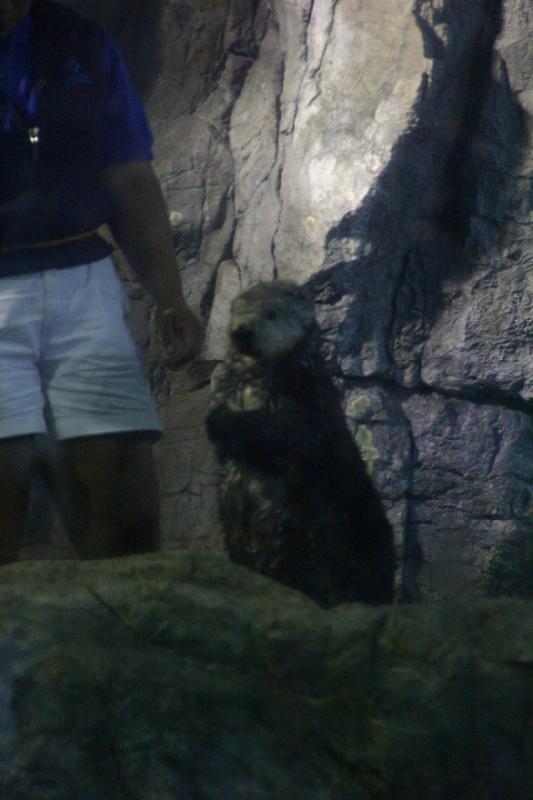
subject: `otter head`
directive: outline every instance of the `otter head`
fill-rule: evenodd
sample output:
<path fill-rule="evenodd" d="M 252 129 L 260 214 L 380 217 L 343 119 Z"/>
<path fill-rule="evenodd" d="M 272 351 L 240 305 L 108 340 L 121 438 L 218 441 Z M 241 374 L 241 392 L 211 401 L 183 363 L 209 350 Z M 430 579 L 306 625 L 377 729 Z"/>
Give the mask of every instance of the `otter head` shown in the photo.
<path fill-rule="evenodd" d="M 301 344 L 305 343 L 315 324 L 313 305 L 303 289 L 288 281 L 275 281 L 255 285 L 235 298 L 231 307 L 230 336 L 233 347 L 241 354 L 257 360 L 268 361 L 276 360 L 287 356 Z"/>

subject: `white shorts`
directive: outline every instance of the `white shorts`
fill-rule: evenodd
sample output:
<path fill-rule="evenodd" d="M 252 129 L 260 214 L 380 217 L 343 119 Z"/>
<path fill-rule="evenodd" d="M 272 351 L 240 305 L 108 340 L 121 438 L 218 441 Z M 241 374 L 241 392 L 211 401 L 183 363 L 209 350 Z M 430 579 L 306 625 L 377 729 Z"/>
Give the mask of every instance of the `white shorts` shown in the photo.
<path fill-rule="evenodd" d="M 138 431 L 151 431 L 157 439 L 161 434 L 161 428 L 137 348 L 126 324 L 125 317 L 129 302 L 110 258 L 101 261 L 75 267 L 0 279 L 0 439 L 17 436 L 49 432 L 59 440 L 94 435 Z"/>

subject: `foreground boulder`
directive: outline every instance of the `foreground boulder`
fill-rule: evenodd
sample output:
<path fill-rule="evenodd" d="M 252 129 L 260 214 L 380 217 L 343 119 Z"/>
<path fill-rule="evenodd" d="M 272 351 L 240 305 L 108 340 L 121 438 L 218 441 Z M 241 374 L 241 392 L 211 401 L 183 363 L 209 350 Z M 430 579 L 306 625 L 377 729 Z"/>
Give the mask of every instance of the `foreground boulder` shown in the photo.
<path fill-rule="evenodd" d="M 517 600 L 448 601 L 424 606 L 372 609 L 355 604 L 324 612 L 302 595 L 212 555 L 183 552 L 97 562 L 45 562 L 14 565 L 0 571 L 0 797 L 4 800 L 357 800 L 363 799 L 434 800 L 527 800 L 533 796 L 533 604 Z"/>

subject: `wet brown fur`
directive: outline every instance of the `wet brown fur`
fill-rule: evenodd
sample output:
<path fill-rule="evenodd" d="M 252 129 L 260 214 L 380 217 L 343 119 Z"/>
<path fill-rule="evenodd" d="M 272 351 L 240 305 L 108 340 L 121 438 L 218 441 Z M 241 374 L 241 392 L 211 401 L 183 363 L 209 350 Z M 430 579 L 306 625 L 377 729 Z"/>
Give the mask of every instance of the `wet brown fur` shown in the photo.
<path fill-rule="evenodd" d="M 206 421 L 208 434 L 215 445 L 222 469 L 220 507 L 227 551 L 232 560 L 306 593 L 325 608 L 353 600 L 376 604 L 392 602 L 394 574 L 393 536 L 384 509 L 345 421 L 339 396 L 320 354 L 320 337 L 313 307 L 304 290 L 289 282 L 276 281 L 251 287 L 232 303 L 229 354 L 216 381 L 212 406 Z"/>

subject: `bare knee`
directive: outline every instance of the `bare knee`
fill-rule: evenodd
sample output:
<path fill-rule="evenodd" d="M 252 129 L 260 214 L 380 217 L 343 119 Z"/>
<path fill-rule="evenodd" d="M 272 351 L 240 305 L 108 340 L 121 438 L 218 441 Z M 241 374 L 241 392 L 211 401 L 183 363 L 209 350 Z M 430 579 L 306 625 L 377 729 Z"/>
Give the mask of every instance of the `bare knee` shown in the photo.
<path fill-rule="evenodd" d="M 65 441 L 61 445 L 65 467 L 65 486 L 69 497 L 65 521 L 74 545 L 82 558 L 104 558 L 159 550 L 159 518 L 158 489 L 152 450 L 152 442 L 147 438 L 133 434 L 111 435 Z"/>
<path fill-rule="evenodd" d="M 29 479 L 36 454 L 35 436 L 23 436 L 0 440 L 0 474 L 7 477 L 11 485 L 24 483 Z"/>

